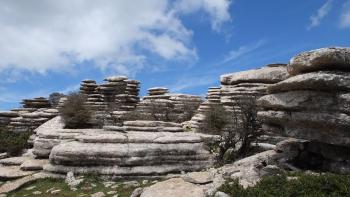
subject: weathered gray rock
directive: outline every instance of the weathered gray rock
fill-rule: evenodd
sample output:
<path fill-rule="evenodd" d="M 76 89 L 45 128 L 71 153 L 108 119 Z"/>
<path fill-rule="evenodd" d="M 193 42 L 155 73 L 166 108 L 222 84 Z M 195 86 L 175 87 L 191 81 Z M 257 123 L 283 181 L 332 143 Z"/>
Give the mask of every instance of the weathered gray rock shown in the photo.
<path fill-rule="evenodd" d="M 172 179 L 165 181 L 157 183 L 156 184 L 144 189 L 142 195 L 141 193 L 141 197 L 165 197 L 163 196 L 172 197 L 176 197 L 180 196 L 185 197 L 204 197 L 206 196 L 203 188 L 198 187 L 194 184 L 187 182 L 180 178 L 174 178 L 176 179 Z"/>
<path fill-rule="evenodd" d="M 26 161 L 31 159 L 30 157 L 22 156 L 20 157 L 11 157 L 3 159 L 0 160 L 0 164 L 8 166 L 9 165 L 16 165 L 18 166 L 22 164 Z"/>
<path fill-rule="evenodd" d="M 34 174 L 34 171 L 22 171 L 19 166 L 0 166 L 0 180 L 10 180 L 19 178 L 33 174 Z"/>
<path fill-rule="evenodd" d="M 231 196 L 223 192 L 216 192 L 214 197 L 229 197 Z"/>
<path fill-rule="evenodd" d="M 48 164 L 49 162 L 50 161 L 43 159 L 45 160 L 35 159 L 29 159 L 31 160 L 27 160 L 21 164 L 20 169 L 26 171 L 42 170 L 44 165 Z"/>
<path fill-rule="evenodd" d="M 222 75 L 220 78 L 221 84 L 226 85 L 233 85 L 246 82 L 251 83 L 265 83 L 269 84 L 278 82 L 288 78 L 289 75 L 285 66 L 281 66 L 277 67 L 265 67 L 260 69 L 245 71 L 234 73 Z"/>
<path fill-rule="evenodd" d="M 74 188 L 78 186 L 78 185 L 84 181 L 84 179 L 76 179 L 74 176 L 74 174 L 71 170 L 70 172 L 68 172 L 65 179 L 65 184 L 66 182 L 68 186 L 72 188 Z"/>
<path fill-rule="evenodd" d="M 131 197 L 140 197 L 141 193 L 142 195 L 143 189 L 144 188 L 138 188 L 134 190 L 130 196 Z"/>
<path fill-rule="evenodd" d="M 275 110 L 296 111 L 304 110 L 305 111 L 334 112 L 350 114 L 350 94 L 340 92 L 336 94 L 330 92 L 312 91 L 302 90 L 300 91 L 291 91 L 279 93 L 271 94 L 264 96 L 257 100 L 257 104 L 265 109 Z"/>
<path fill-rule="evenodd" d="M 350 48 L 346 47 L 333 47 L 331 48 L 323 48 L 310 51 L 301 53 L 291 59 L 288 66 L 288 70 L 292 75 L 296 75 L 302 73 L 328 69 L 337 70 L 350 70 Z"/>
<path fill-rule="evenodd" d="M 287 79 L 276 84 L 272 85 L 268 87 L 268 91 L 271 93 L 288 91 L 299 90 L 307 90 L 326 91 L 330 92 L 345 91 L 350 91 L 350 77 L 349 73 L 336 71 L 317 71 L 319 72 L 314 72 L 303 74 L 298 75 Z"/>
<path fill-rule="evenodd" d="M 184 175 L 181 177 L 184 181 L 195 184 L 207 184 L 213 182 L 214 176 L 214 175 L 209 172 L 192 172 L 194 173 L 189 173 Z"/>

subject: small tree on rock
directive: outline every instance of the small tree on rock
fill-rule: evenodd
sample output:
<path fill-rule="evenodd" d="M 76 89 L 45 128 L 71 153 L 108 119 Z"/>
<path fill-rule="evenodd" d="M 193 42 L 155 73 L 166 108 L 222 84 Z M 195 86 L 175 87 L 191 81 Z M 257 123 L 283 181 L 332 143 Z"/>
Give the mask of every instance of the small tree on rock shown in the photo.
<path fill-rule="evenodd" d="M 84 94 L 73 92 L 75 93 L 70 93 L 67 98 L 67 99 L 62 107 L 59 111 L 65 124 L 65 128 L 76 129 L 86 128 L 90 128 L 92 126 L 91 124 L 92 112 L 89 108 L 85 103 L 87 98 Z"/>

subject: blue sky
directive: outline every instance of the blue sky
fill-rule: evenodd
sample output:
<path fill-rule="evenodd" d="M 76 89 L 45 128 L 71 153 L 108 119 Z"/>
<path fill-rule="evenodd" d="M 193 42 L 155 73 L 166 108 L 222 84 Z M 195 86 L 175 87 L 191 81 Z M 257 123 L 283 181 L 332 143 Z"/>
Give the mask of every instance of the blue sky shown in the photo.
<path fill-rule="evenodd" d="M 73 3 L 69 0 L 52 1 L 46 0 L 23 1 L 19 0 L 5 0 L 0 2 L 0 84 L 0 109 L 5 110 L 19 106 L 21 99 L 47 95 L 54 91 L 68 92 L 78 88 L 81 80 L 88 78 L 101 82 L 107 76 L 122 74 L 141 81 L 141 94 L 145 95 L 148 88 L 156 86 L 165 86 L 176 92 L 204 95 L 208 87 L 219 85 L 219 78 L 221 74 L 260 67 L 270 63 L 287 63 L 292 56 L 302 51 L 329 46 L 350 46 L 350 0 L 235 0 L 231 1 L 221 0 L 168 0 L 120 1 L 104 0 L 100 1 L 84 0 L 77 0 Z"/>

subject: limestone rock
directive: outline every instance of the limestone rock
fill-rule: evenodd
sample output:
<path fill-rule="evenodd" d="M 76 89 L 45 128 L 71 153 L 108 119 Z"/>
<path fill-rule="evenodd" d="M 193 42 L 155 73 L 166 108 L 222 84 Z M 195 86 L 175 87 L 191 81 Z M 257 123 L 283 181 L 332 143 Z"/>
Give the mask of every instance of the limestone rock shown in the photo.
<path fill-rule="evenodd" d="M 278 66 L 280 67 L 265 67 L 260 69 L 245 71 L 234 73 L 222 75 L 220 78 L 221 82 L 221 84 L 226 85 L 233 85 L 245 82 L 252 83 L 275 83 L 283 80 L 287 78 L 288 78 L 289 74 L 287 72 L 286 67 L 282 66 Z"/>
<path fill-rule="evenodd" d="M 130 196 L 131 197 L 140 197 L 141 193 L 142 195 L 143 189 L 144 188 L 138 188 L 134 190 Z"/>
<path fill-rule="evenodd" d="M 181 177 L 184 181 L 195 184 L 207 184 L 211 182 L 213 182 L 213 175 L 209 172 L 192 172 L 194 173 L 189 173 Z"/>
<path fill-rule="evenodd" d="M 338 70 L 350 70 L 350 48 L 344 47 L 333 47 L 331 48 L 323 48 L 310 51 L 301 53 L 291 59 L 288 67 L 288 71 L 293 75 L 308 72 L 327 69 Z"/>
<path fill-rule="evenodd" d="M 163 196 L 172 197 L 176 197 L 180 196 L 185 197 L 206 197 L 205 193 L 203 189 L 191 183 L 187 182 L 180 178 L 174 178 L 176 179 L 172 179 L 165 181 L 157 183 L 156 184 L 144 189 L 143 194 L 142 192 L 141 197 L 165 197 Z"/>
<path fill-rule="evenodd" d="M 0 166 L 0 180 L 10 180 L 19 178 L 33 174 L 35 173 L 32 171 L 22 171 L 19 166 Z"/>
<path fill-rule="evenodd" d="M 314 72 L 303 74 L 298 75 L 290 78 L 268 87 L 268 91 L 271 93 L 287 91 L 298 90 L 307 90 L 326 91 L 330 92 L 343 91 L 350 91 L 350 78 L 349 73 L 342 72 L 336 71 L 317 71 L 319 72 Z"/>
<path fill-rule="evenodd" d="M 77 179 L 74 177 L 74 173 L 71 171 L 69 172 L 68 172 L 66 176 L 65 181 L 68 185 L 69 186 L 72 188 L 74 188 L 78 186 L 82 181 L 83 183 L 83 179 Z"/>
<path fill-rule="evenodd" d="M 48 164 L 49 161 L 47 160 L 31 159 L 29 160 L 27 160 L 21 164 L 20 169 L 25 171 L 42 170 L 44 165 Z"/>
<path fill-rule="evenodd" d="M 2 159 L 0 160 L 0 164 L 5 165 L 16 165 L 18 166 L 22 164 L 26 161 L 32 158 L 27 157 L 23 157 L 23 156 L 21 157 L 13 157 Z"/>
<path fill-rule="evenodd" d="M 214 197 L 229 197 L 231 196 L 223 192 L 216 192 Z"/>

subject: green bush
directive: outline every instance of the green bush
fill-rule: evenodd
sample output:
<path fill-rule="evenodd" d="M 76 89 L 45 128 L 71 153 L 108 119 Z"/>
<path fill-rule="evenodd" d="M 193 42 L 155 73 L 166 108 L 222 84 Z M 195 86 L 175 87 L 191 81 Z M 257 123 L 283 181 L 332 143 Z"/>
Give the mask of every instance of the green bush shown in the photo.
<path fill-rule="evenodd" d="M 213 134 L 221 134 L 224 128 L 230 123 L 232 118 L 230 114 L 225 110 L 223 106 L 219 105 L 211 105 L 208 111 L 205 112 L 205 118 L 200 126 L 200 132 L 204 133 Z"/>
<path fill-rule="evenodd" d="M 65 128 L 72 129 L 77 129 L 88 128 L 92 127 L 91 121 L 92 117 L 92 112 L 89 108 L 85 103 L 87 99 L 85 95 L 78 93 L 70 93 L 67 98 L 62 107 L 59 111 L 64 123 L 65 123 Z"/>
<path fill-rule="evenodd" d="M 28 142 L 27 142 L 30 136 L 30 132 L 16 133 L 4 129 L 0 129 L 0 152 L 6 152 L 11 156 L 17 156 L 21 154 L 23 150 L 23 149 L 28 148 Z"/>
<path fill-rule="evenodd" d="M 327 197 L 350 196 L 350 175 L 339 175 L 327 173 L 322 175 L 301 174 L 290 176 L 286 175 L 277 175 L 263 178 L 262 180 L 253 187 L 243 188 L 240 184 L 239 186 L 238 180 L 232 180 L 228 182 L 218 190 L 236 197 L 281 197 L 279 196 L 288 197 Z"/>

